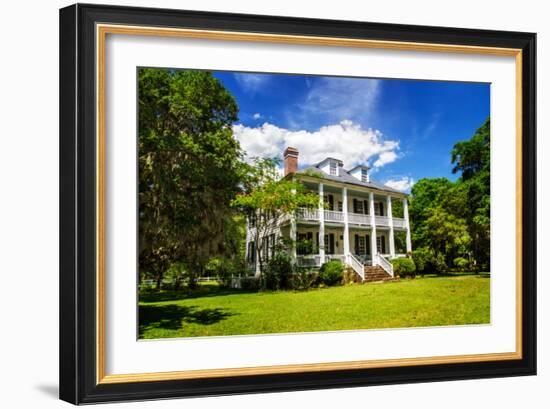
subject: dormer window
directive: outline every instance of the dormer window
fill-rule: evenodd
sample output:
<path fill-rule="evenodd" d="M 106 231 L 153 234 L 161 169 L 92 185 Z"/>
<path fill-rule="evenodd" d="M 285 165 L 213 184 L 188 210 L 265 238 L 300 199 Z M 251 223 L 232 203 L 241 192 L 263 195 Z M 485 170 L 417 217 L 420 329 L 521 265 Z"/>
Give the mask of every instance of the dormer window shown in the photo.
<path fill-rule="evenodd" d="M 369 175 L 368 172 L 369 168 L 365 165 L 357 165 L 349 171 L 349 174 L 355 178 L 363 183 L 369 183 L 370 181 Z"/>
<path fill-rule="evenodd" d="M 330 175 L 332 175 L 336 176 L 337 174 L 337 165 L 336 161 L 331 160 L 330 163 Z"/>

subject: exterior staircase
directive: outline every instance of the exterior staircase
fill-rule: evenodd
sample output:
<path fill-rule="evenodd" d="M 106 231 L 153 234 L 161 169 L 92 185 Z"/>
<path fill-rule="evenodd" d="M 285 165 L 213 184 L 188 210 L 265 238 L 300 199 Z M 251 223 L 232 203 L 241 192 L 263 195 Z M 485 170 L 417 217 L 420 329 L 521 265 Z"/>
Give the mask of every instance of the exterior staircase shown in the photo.
<path fill-rule="evenodd" d="M 396 281 L 400 278 L 393 277 L 384 270 L 381 266 L 377 265 L 373 266 L 365 265 L 364 268 L 364 283 L 375 282 L 379 282 Z"/>

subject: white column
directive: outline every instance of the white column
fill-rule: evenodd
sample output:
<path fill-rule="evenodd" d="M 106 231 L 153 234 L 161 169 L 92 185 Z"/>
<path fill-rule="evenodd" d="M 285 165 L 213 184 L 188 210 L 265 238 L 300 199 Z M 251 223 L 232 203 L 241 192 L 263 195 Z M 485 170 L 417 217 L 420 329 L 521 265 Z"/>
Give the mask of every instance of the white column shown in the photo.
<path fill-rule="evenodd" d="M 321 265 L 325 262 L 325 246 L 324 239 L 325 235 L 324 224 L 324 187 L 322 183 L 319 183 L 319 211 L 318 209 L 319 217 L 319 253 Z"/>
<path fill-rule="evenodd" d="M 344 254 L 346 261 L 350 253 L 350 242 L 349 233 L 348 210 L 348 206 L 347 189 L 345 186 L 342 190 L 342 194 L 343 200 L 342 206 L 344 221 L 344 232 L 343 236 Z"/>
<path fill-rule="evenodd" d="M 371 223 L 371 254 L 373 265 L 376 264 L 378 250 L 377 252 L 377 243 L 376 222 L 374 204 L 374 195 L 371 191 L 369 194 L 369 211 Z"/>
<path fill-rule="evenodd" d="M 259 211 L 255 211 L 255 218 L 256 222 L 254 227 L 255 231 L 253 237 L 253 242 L 252 251 L 254 256 L 255 270 L 255 277 L 259 277 L 261 276 L 261 272 L 259 259 L 258 248 L 258 241 L 256 240 L 257 236 L 257 220 L 261 217 Z"/>
<path fill-rule="evenodd" d="M 296 216 L 297 215 L 293 214 L 291 215 L 290 226 L 291 250 L 291 254 L 290 254 L 292 262 L 295 263 L 297 258 L 296 246 L 297 226 L 296 220 Z"/>
<path fill-rule="evenodd" d="M 395 256 L 395 252 L 394 231 L 393 223 L 392 208 L 392 201 L 391 196 L 387 195 L 387 214 L 389 225 L 389 240 L 390 258 L 394 258 Z"/>
<path fill-rule="evenodd" d="M 261 272 L 257 244 L 258 243 L 254 242 L 253 248 L 255 264 L 255 277 L 259 277 L 261 276 Z"/>
<path fill-rule="evenodd" d="M 404 216 L 406 231 L 406 248 L 407 254 L 411 253 L 412 251 L 411 237 L 410 230 L 409 218 L 408 209 L 408 203 L 407 198 L 403 198 L 403 206 Z"/>
<path fill-rule="evenodd" d="M 290 228 L 291 248 L 291 252 L 290 256 L 293 263 L 296 263 L 297 258 L 296 245 L 297 228 L 296 215 L 296 211 L 293 211 L 290 217 Z M 296 190 L 292 188 L 292 193 L 296 195 Z"/>

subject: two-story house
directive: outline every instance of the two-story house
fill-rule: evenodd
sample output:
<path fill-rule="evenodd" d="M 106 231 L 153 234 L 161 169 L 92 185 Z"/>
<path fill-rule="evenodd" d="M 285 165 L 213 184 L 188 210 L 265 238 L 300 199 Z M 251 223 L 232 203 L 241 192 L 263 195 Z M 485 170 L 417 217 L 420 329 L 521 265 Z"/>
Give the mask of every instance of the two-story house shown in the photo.
<path fill-rule="evenodd" d="M 273 241 L 279 236 L 292 239 L 291 255 L 298 265 L 315 267 L 319 267 L 328 260 L 337 259 L 352 267 L 364 280 L 369 272 L 379 278 L 393 275 L 390 259 L 412 253 L 408 213 L 407 194 L 370 180 L 368 166 L 358 165 L 347 171 L 341 160 L 329 157 L 313 166 L 298 170 L 298 150 L 289 146 L 284 152 L 284 177 L 298 178 L 308 190 L 319 194 L 319 209 L 300 209 L 294 214 L 284 220 L 278 228 L 270 234 Z M 251 226 L 247 227 L 247 236 L 246 257 L 251 269 L 259 274 L 258 260 Z M 403 235 L 404 248 L 396 249 L 396 234 Z M 395 217 L 392 212 L 392 207 L 400 207 L 400 217 Z"/>

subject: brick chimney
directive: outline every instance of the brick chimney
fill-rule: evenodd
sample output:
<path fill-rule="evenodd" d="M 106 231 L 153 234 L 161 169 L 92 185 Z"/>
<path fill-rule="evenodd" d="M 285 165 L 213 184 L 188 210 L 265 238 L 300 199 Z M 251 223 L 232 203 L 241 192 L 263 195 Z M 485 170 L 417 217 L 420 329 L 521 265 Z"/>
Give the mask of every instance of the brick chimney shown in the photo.
<path fill-rule="evenodd" d="M 286 176 L 292 173 L 296 173 L 298 166 L 298 149 L 291 147 L 287 147 L 284 152 L 284 175 Z"/>

